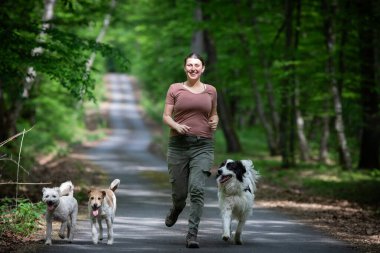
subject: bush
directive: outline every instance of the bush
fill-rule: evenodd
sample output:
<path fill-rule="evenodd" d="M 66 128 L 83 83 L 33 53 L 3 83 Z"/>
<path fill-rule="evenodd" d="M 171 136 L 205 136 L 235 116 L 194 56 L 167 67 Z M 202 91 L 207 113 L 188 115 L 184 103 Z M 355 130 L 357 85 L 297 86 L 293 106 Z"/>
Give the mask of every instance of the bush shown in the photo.
<path fill-rule="evenodd" d="M 43 202 L 33 203 L 26 199 L 19 199 L 17 207 L 14 205 L 16 200 L 9 198 L 5 198 L 0 201 L 0 239 L 7 234 L 16 234 L 20 235 L 25 236 L 29 235 L 35 231 L 41 223 L 42 215 L 45 209 Z"/>

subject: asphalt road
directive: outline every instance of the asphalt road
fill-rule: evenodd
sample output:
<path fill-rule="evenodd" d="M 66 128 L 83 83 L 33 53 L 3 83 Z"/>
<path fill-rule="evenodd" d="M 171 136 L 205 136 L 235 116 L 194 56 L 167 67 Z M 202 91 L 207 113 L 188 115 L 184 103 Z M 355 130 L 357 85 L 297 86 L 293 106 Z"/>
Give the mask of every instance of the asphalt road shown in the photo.
<path fill-rule="evenodd" d="M 342 242 L 333 239 L 285 215 L 272 210 L 256 206 L 252 216 L 248 221 L 243 232 L 244 245 L 234 245 L 221 240 L 221 221 L 217 204 L 216 184 L 214 178 L 208 179 L 204 213 L 201 221 L 199 235 L 200 249 L 185 249 L 185 238 L 187 231 L 188 206 L 180 216 L 177 224 L 170 228 L 165 227 L 164 218 L 170 206 L 169 189 L 157 190 L 148 179 L 141 176 L 141 171 L 155 171 L 167 173 L 165 161 L 151 154 L 147 150 L 151 137 L 138 112 L 132 88 L 126 75 L 109 74 L 106 78 L 107 88 L 109 95 L 109 114 L 111 122 L 112 133 L 106 140 L 87 152 L 88 159 L 101 166 L 109 173 L 110 179 L 119 178 L 121 182 L 120 187 L 116 192 L 118 204 L 114 228 L 115 239 L 113 246 L 106 245 L 106 240 L 97 245 L 92 244 L 89 220 L 79 220 L 77 233 L 71 245 L 65 240 L 59 239 L 56 232 L 53 237 L 53 246 L 40 246 L 36 252 L 147 252 L 186 252 L 191 251 L 212 253 L 217 252 L 271 253 L 275 252 L 288 253 L 304 252 L 345 253 L 356 252 Z"/>

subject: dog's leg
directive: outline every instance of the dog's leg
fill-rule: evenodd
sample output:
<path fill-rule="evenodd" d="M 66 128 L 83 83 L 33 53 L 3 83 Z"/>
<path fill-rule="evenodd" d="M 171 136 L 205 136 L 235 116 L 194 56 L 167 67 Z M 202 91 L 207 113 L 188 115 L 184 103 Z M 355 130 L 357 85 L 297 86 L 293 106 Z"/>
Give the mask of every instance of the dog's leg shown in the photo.
<path fill-rule="evenodd" d="M 61 239 L 64 239 L 65 237 L 65 230 L 67 226 L 67 221 L 63 222 L 62 221 L 61 226 L 59 232 L 59 234 L 58 234 Z"/>
<path fill-rule="evenodd" d="M 97 220 L 96 218 L 92 218 L 91 220 L 91 224 L 92 238 L 94 244 L 97 244 L 98 242 L 98 232 L 96 226 L 96 220 Z"/>
<path fill-rule="evenodd" d="M 72 226 L 72 219 L 71 215 L 69 215 L 67 223 L 67 237 L 69 240 L 72 233 L 72 228 L 71 230 Z"/>
<path fill-rule="evenodd" d="M 224 241 L 228 241 L 230 239 L 231 235 L 231 224 L 232 210 L 228 209 L 224 210 L 223 210 L 222 214 L 223 228 L 223 233 L 222 238 Z"/>
<path fill-rule="evenodd" d="M 72 243 L 74 236 L 74 235 L 76 232 L 76 226 L 78 210 L 77 208 L 74 208 L 73 212 L 70 216 L 71 220 L 70 232 L 70 236 L 68 233 L 69 242 Z"/>
<path fill-rule="evenodd" d="M 45 244 L 48 245 L 52 245 L 51 235 L 52 233 L 52 218 L 48 212 L 46 215 L 46 222 L 47 226 L 46 233 L 46 239 Z"/>
<path fill-rule="evenodd" d="M 99 235 L 98 239 L 101 240 L 103 240 L 103 232 L 102 219 L 100 218 L 98 218 L 99 231 Z"/>
<path fill-rule="evenodd" d="M 234 243 L 237 245 L 242 245 L 243 243 L 241 239 L 241 236 L 243 228 L 246 222 L 246 221 L 244 218 L 243 220 L 239 220 L 236 230 L 234 237 Z"/>
<path fill-rule="evenodd" d="M 112 245 L 113 243 L 113 223 L 111 218 L 107 218 L 106 220 L 108 233 L 108 239 L 107 243 L 108 245 Z"/>

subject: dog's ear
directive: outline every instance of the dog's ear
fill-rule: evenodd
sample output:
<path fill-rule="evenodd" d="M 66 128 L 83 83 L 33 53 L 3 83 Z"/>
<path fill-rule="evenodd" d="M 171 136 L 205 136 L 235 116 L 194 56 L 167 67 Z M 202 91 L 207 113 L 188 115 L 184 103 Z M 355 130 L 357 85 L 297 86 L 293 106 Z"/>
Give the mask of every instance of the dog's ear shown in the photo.
<path fill-rule="evenodd" d="M 43 187 L 42 192 L 44 193 L 45 192 L 47 188 L 45 187 Z"/>
<path fill-rule="evenodd" d="M 88 197 L 89 197 L 92 191 L 92 189 L 88 190 L 87 195 L 88 193 Z"/>
<path fill-rule="evenodd" d="M 243 176 L 246 172 L 246 168 L 242 162 L 240 161 L 236 161 L 234 165 L 234 171 L 236 175 L 236 178 L 241 182 L 243 182 Z"/>
<path fill-rule="evenodd" d="M 104 191 L 101 191 L 103 196 L 103 199 L 106 195 L 106 191 L 102 190 Z"/>
<path fill-rule="evenodd" d="M 254 168 L 253 163 L 251 160 L 241 160 L 242 164 L 244 165 L 246 169 L 253 169 Z"/>

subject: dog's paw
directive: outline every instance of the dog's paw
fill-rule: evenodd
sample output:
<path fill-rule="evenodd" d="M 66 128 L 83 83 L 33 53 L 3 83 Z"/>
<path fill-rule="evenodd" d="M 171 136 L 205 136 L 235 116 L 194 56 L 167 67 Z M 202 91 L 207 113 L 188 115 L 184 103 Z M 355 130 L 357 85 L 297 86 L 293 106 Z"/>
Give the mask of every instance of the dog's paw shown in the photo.
<path fill-rule="evenodd" d="M 243 243 L 241 238 L 241 234 L 240 233 L 236 233 L 234 237 L 234 244 L 237 245 L 242 245 Z"/>
<path fill-rule="evenodd" d="M 107 245 L 112 245 L 113 243 L 113 239 L 111 239 L 107 241 Z"/>
<path fill-rule="evenodd" d="M 60 233 L 58 234 L 61 239 L 64 239 L 65 237 L 64 233 Z"/>
<path fill-rule="evenodd" d="M 52 245 L 52 241 L 50 240 L 46 240 L 45 243 L 45 245 Z"/>
<path fill-rule="evenodd" d="M 228 241 L 230 240 L 230 236 L 226 235 L 224 235 L 223 234 L 222 239 L 227 242 Z"/>
<path fill-rule="evenodd" d="M 98 240 L 93 240 L 93 244 L 96 244 L 94 245 L 98 244 Z"/>

